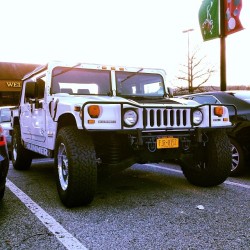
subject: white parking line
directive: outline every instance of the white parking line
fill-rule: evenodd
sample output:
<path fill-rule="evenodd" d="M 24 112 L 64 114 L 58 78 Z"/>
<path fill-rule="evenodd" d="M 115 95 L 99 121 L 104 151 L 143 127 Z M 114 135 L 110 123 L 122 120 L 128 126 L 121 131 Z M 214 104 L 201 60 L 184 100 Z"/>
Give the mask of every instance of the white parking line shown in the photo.
<path fill-rule="evenodd" d="M 37 204 L 28 196 L 21 190 L 16 186 L 9 180 L 7 179 L 6 185 L 21 201 L 42 223 L 46 226 L 49 231 L 53 233 L 53 234 L 67 249 L 72 250 L 72 249 L 87 250 L 87 248 L 85 247 L 74 237 L 66 230 L 51 216 L 47 213 Z"/>
<path fill-rule="evenodd" d="M 144 164 L 146 165 L 157 169 L 166 170 L 173 172 L 180 173 L 182 174 L 182 171 L 167 167 L 163 167 L 158 165 L 152 164 Z"/>
<path fill-rule="evenodd" d="M 72 249 L 87 250 L 87 248 L 80 243 L 82 242 L 79 241 L 65 229 L 51 216 L 47 213 L 27 195 L 10 181 L 11 180 L 7 179 L 6 185 L 20 200 L 46 227 L 67 249 L 72 250 Z M 160 166 L 155 164 L 144 164 L 147 166 L 154 168 L 177 173 L 182 174 L 182 171 L 180 170 L 175 169 L 167 167 Z M 245 188 L 250 189 L 250 185 L 243 184 L 235 182 L 227 181 L 223 182 L 229 185 L 241 187 Z"/>
<path fill-rule="evenodd" d="M 164 170 L 166 170 L 172 172 L 179 173 L 183 173 L 181 172 L 183 171 L 174 169 L 167 167 L 165 167 L 153 164 L 144 164 L 153 168 Z M 250 189 L 250 185 L 243 184 L 235 182 L 229 181 L 225 181 L 224 184 L 235 186 L 241 187 L 243 188 Z"/>
<path fill-rule="evenodd" d="M 250 189 L 250 185 L 243 184 L 229 181 L 225 181 L 224 183 L 229 185 L 241 187 L 245 188 Z"/>

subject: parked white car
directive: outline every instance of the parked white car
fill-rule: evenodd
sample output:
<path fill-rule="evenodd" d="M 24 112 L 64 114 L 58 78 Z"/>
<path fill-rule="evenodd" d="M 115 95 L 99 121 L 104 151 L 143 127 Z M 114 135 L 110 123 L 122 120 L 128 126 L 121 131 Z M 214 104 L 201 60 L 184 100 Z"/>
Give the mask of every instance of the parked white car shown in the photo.
<path fill-rule="evenodd" d="M 10 151 L 11 149 L 11 140 L 12 142 L 11 133 L 12 128 L 11 123 L 11 108 L 13 108 L 13 106 L 4 106 L 0 107 L 0 125 L 1 125 L 3 129 L 3 133 L 7 141 L 8 150 Z"/>

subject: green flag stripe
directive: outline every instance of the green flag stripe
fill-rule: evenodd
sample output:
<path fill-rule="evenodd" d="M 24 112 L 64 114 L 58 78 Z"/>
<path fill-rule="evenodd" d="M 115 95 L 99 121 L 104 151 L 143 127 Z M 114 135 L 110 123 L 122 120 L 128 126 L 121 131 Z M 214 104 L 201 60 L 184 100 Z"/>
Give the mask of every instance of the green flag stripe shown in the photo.
<path fill-rule="evenodd" d="M 204 42 L 205 41 L 217 38 L 220 36 L 219 31 L 219 0 L 203 0 L 203 1 L 199 10 L 199 22 L 201 31 L 203 38 Z"/>

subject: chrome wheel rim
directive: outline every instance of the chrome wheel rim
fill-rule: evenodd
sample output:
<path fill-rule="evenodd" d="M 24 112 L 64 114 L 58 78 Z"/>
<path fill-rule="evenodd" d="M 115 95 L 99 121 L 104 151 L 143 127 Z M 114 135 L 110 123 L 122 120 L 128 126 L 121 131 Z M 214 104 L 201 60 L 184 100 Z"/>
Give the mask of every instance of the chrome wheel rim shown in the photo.
<path fill-rule="evenodd" d="M 233 170 L 237 169 L 238 165 L 239 165 L 240 157 L 239 153 L 236 147 L 232 144 L 231 144 L 232 160 L 232 166 L 231 171 L 235 171 Z"/>
<path fill-rule="evenodd" d="M 64 191 L 68 188 L 68 181 L 69 177 L 68 168 L 68 160 L 66 150 L 65 144 L 61 143 L 58 149 L 57 159 L 58 165 L 58 174 L 59 180 L 61 187 Z"/>

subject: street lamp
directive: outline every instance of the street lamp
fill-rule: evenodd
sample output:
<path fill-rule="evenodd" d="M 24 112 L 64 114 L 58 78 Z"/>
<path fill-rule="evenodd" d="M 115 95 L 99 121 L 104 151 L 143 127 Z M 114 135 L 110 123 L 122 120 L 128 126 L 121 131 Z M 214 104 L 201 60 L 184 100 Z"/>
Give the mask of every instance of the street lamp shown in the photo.
<path fill-rule="evenodd" d="M 191 28 L 191 29 L 184 30 L 183 33 L 187 33 L 188 37 L 188 85 L 189 93 L 190 93 L 192 88 L 190 87 L 192 87 L 191 84 L 191 74 L 190 70 L 191 72 L 190 65 L 190 60 L 189 49 L 190 51 L 189 46 L 189 34 L 192 30 L 193 31 L 195 30 Z"/>

